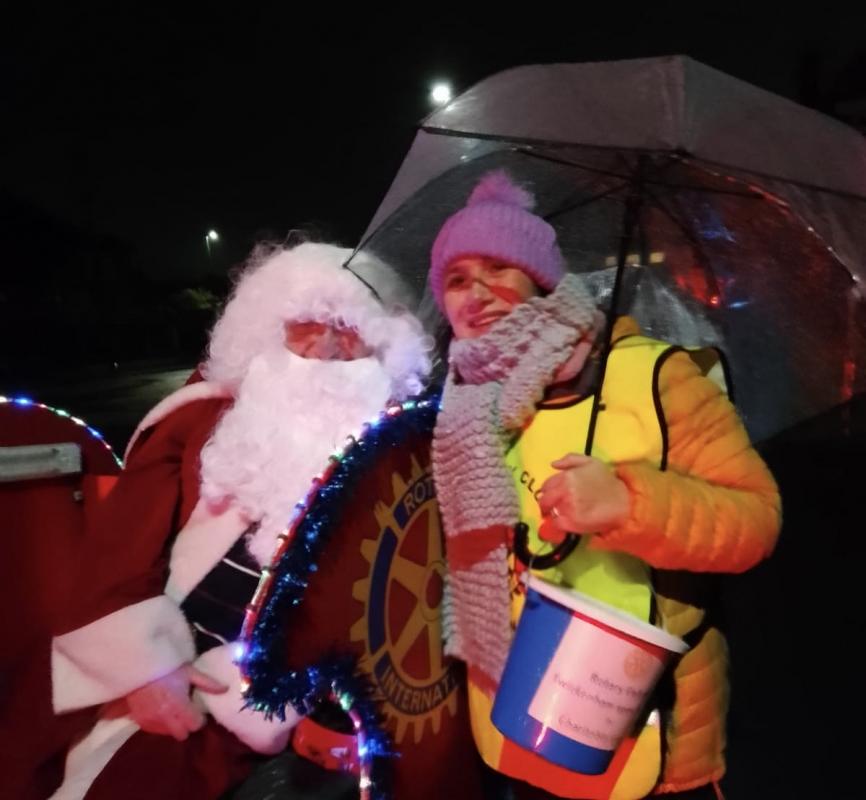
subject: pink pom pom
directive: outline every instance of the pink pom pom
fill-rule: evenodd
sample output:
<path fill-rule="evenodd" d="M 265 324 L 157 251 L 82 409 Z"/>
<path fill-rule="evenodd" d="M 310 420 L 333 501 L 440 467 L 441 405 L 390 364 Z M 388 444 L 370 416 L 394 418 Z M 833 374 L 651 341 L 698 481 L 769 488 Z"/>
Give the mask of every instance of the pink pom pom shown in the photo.
<path fill-rule="evenodd" d="M 493 202 L 519 206 L 530 211 L 535 205 L 535 199 L 530 192 L 515 184 L 504 170 L 496 170 L 487 174 L 481 179 L 472 192 L 467 203 L 468 206 L 484 202 Z"/>

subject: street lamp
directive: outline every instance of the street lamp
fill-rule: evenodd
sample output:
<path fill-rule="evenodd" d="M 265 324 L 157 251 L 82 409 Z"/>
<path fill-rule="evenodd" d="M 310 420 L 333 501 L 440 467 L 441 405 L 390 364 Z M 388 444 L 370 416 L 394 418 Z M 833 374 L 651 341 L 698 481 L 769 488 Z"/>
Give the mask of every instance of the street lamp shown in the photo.
<path fill-rule="evenodd" d="M 448 83 L 441 82 L 433 85 L 430 94 L 430 101 L 436 106 L 441 106 L 450 102 L 453 97 L 453 93 L 451 87 Z"/>
<path fill-rule="evenodd" d="M 215 230 L 211 229 L 205 236 L 206 246 L 208 254 L 210 260 L 212 253 L 211 249 L 212 243 L 215 243 L 219 241 L 219 235 Z"/>

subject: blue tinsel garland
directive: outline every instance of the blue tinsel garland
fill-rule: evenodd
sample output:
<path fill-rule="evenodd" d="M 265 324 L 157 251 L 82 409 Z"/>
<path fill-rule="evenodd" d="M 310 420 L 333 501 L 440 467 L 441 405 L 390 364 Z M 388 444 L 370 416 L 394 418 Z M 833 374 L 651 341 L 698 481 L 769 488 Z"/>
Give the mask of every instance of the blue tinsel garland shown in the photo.
<path fill-rule="evenodd" d="M 372 759 L 373 773 L 372 797 L 381 799 L 387 796 L 389 757 L 395 755 L 373 697 L 374 689 L 368 677 L 359 671 L 356 658 L 349 654 L 334 654 L 315 665 L 296 670 L 286 669 L 286 635 L 292 624 L 292 614 L 302 601 L 310 576 L 339 526 L 346 503 L 351 500 L 360 478 L 376 465 L 383 450 L 402 446 L 410 435 L 432 433 L 439 405 L 438 396 L 405 403 L 386 412 L 347 449 L 333 466 L 326 482 L 321 485 L 295 530 L 293 538 L 277 563 L 271 567 L 274 577 L 269 594 L 262 606 L 243 656 L 243 669 L 249 681 L 245 704 L 270 716 L 285 717 L 285 708 L 290 704 L 299 714 L 308 714 L 321 702 L 335 695 L 345 698 L 344 707 L 350 707 L 362 718 L 366 752 L 359 755 Z"/>

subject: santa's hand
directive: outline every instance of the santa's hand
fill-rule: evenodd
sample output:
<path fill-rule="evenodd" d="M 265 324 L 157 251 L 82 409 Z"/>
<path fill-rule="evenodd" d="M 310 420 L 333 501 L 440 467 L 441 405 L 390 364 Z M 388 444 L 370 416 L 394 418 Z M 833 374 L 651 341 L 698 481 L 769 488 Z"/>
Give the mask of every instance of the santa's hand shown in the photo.
<path fill-rule="evenodd" d="M 172 736 L 178 740 L 185 740 L 190 733 L 200 729 L 205 723 L 205 716 L 190 700 L 191 685 L 207 693 L 224 693 L 229 688 L 191 665 L 185 664 L 173 672 L 131 692 L 125 699 L 129 715 L 141 729 L 147 732 Z"/>
<path fill-rule="evenodd" d="M 548 529 L 553 526 L 563 532 L 584 533 L 604 533 L 620 525 L 628 518 L 631 502 L 628 489 L 609 465 L 591 456 L 570 454 L 552 463 L 553 468 L 561 471 L 546 480 L 542 486 L 539 504 Z"/>

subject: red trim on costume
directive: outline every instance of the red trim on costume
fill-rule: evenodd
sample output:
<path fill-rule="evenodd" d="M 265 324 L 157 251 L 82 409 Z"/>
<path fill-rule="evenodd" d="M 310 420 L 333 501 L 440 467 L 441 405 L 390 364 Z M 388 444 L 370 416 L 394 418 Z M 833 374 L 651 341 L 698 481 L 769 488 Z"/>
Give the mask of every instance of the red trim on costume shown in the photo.
<path fill-rule="evenodd" d="M 294 731 L 292 742 L 293 749 L 302 757 L 330 771 L 346 772 L 356 776 L 360 775 L 356 737 L 352 734 L 342 734 L 321 725 L 306 716 L 299 721 Z"/>

